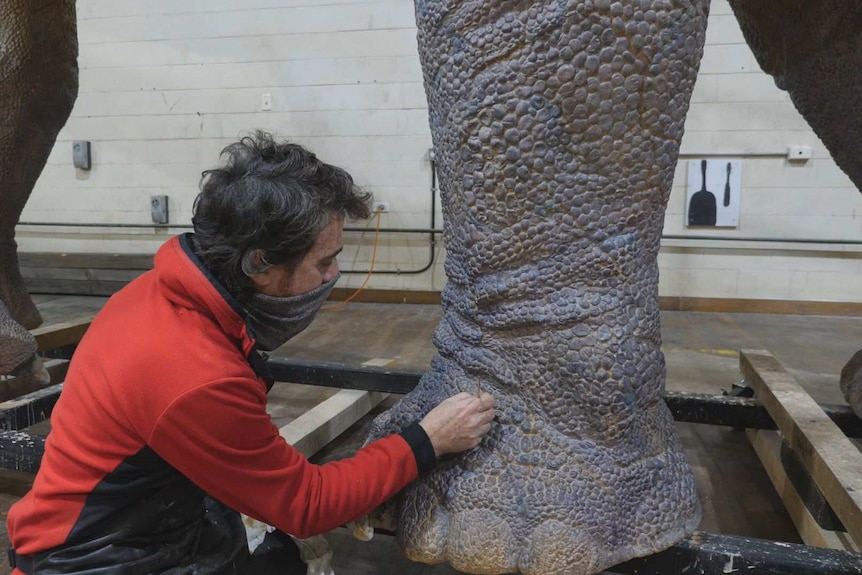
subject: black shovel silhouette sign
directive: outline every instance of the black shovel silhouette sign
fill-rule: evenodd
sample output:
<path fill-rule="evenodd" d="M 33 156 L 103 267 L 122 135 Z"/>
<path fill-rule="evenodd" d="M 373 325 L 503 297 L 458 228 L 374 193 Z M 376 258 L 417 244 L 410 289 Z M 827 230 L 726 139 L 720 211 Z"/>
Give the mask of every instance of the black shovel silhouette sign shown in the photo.
<path fill-rule="evenodd" d="M 706 176 L 707 160 L 701 160 L 702 182 L 702 189 L 692 195 L 689 205 L 688 216 L 688 224 L 691 226 L 715 226 L 716 222 L 716 218 L 717 208 L 715 195 L 706 189 Z"/>
<path fill-rule="evenodd" d="M 731 173 L 731 164 L 732 163 L 728 162 L 726 168 L 727 177 L 724 191 L 723 206 L 727 208 L 730 204 L 731 194 L 731 190 L 729 181 Z"/>

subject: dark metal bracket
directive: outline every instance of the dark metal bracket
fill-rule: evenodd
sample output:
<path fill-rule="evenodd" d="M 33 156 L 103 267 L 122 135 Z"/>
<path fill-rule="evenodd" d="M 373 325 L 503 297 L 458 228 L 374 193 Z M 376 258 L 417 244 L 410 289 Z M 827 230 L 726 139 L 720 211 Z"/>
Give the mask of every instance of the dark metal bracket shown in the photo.
<path fill-rule="evenodd" d="M 609 572 L 625 575 L 667 575 L 686 574 L 709 575 L 744 574 L 759 575 L 841 575 L 862 574 L 862 555 L 851 552 L 730 535 L 696 532 L 666 550 L 643 558 L 635 559 L 608 569 Z"/>

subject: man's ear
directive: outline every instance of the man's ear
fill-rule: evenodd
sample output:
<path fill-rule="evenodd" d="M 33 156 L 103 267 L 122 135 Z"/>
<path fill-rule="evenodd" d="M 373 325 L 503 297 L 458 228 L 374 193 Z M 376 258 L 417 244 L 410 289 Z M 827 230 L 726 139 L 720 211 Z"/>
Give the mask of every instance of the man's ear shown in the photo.
<path fill-rule="evenodd" d="M 265 288 L 271 284 L 273 280 L 273 277 L 271 273 L 272 267 L 262 272 L 252 274 L 248 276 L 258 289 Z"/>
<path fill-rule="evenodd" d="M 252 281 L 257 288 L 264 288 L 270 285 L 274 280 L 274 273 L 275 267 L 267 264 L 263 258 L 263 250 L 254 250 L 250 255 L 250 262 L 243 262 L 243 270 Z M 264 268 L 263 271 L 249 273 L 251 270 Z M 246 268 L 246 263 L 252 264 Z"/>

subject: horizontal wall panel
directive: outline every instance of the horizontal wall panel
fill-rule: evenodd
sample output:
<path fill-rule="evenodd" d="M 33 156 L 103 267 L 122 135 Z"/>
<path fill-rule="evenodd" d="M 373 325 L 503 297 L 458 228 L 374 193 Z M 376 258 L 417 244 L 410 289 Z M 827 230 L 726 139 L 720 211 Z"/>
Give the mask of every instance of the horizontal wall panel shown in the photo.
<path fill-rule="evenodd" d="M 103 165 L 116 164 L 120 165 L 141 164 L 152 166 L 163 164 L 192 164 L 199 168 L 197 174 L 205 167 L 214 166 L 219 162 L 219 154 L 224 147 L 234 142 L 236 138 L 201 138 L 193 140 L 117 140 L 93 142 L 91 153 L 95 169 Z M 324 161 L 335 164 L 358 161 L 380 162 L 391 161 L 417 161 L 428 162 L 428 152 L 432 145 L 430 134 L 415 136 L 406 135 L 395 138 L 388 136 L 309 136 L 302 139 L 301 144 L 313 152 Z M 71 166 L 71 142 L 67 133 L 65 139 L 59 140 L 47 162 L 53 165 Z"/>
<path fill-rule="evenodd" d="M 686 128 L 699 131 L 711 131 L 726 132 L 742 130 L 749 131 L 794 130 L 805 130 L 810 129 L 808 125 L 789 100 L 781 102 L 770 102 L 716 103 L 704 104 L 695 102 L 690 105 L 687 122 L 691 122 Z"/>
<path fill-rule="evenodd" d="M 286 7 L 343 6 L 368 3 L 374 0 L 243 0 L 242 5 L 238 6 L 236 0 L 123 0 L 77 0 L 77 10 L 79 22 L 94 19 L 107 19 L 132 16 L 185 14 L 208 12 L 224 12 L 231 13 L 246 10 L 281 9 Z"/>
<path fill-rule="evenodd" d="M 415 17 L 411 3 L 397 0 L 390 1 L 335 5 L 322 4 L 291 7 L 276 7 L 265 9 L 246 9 L 227 12 L 210 11 L 206 10 L 190 13 L 161 14 L 80 20 L 78 25 L 80 44 L 142 41 L 190 38 L 216 38 L 238 36 L 262 36 L 292 33 L 319 33 L 399 28 L 410 28 L 415 26 Z"/>
<path fill-rule="evenodd" d="M 104 117 L 71 117 L 63 130 L 75 139 L 102 140 L 145 140 L 219 138 L 237 138 L 257 128 L 277 132 L 290 139 L 296 139 L 311 136 L 365 135 L 376 136 L 423 135 L 429 133 L 428 116 L 426 110 L 374 110 L 344 111 L 329 113 L 307 112 L 279 112 L 236 114 L 195 114 L 150 117 L 136 116 L 125 117 L 122 121 Z"/>
<path fill-rule="evenodd" d="M 737 73 L 735 74 L 701 74 L 697 79 L 692 96 L 691 102 L 696 104 L 705 103 L 723 103 L 754 102 L 758 103 L 773 102 L 786 102 L 790 100 L 788 94 L 777 87 L 774 80 L 767 74 Z"/>
<path fill-rule="evenodd" d="M 97 92 L 120 92 L 146 90 L 158 91 L 238 88 L 253 87 L 268 88 L 298 86 L 330 86 L 335 87 L 360 83 L 367 83 L 422 82 L 421 70 L 416 56 L 388 56 L 376 58 L 316 59 L 293 61 L 273 61 L 203 65 L 199 64 L 124 68 L 120 69 L 102 68 L 83 70 L 80 79 L 80 93 Z"/>
<path fill-rule="evenodd" d="M 828 152 L 814 133 L 809 129 L 798 129 L 792 130 L 784 129 L 768 130 L 734 130 L 712 131 L 703 130 L 695 123 L 687 123 L 680 152 L 684 156 L 732 155 L 736 156 L 759 155 L 773 155 L 780 158 L 785 158 L 790 145 L 807 145 L 812 147 L 813 159 L 826 159 L 832 168 L 837 169 Z"/>
<path fill-rule="evenodd" d="M 174 115 L 255 113 L 260 111 L 262 92 L 270 93 L 273 112 L 298 112 L 321 111 L 331 112 L 355 110 L 421 109 L 424 113 L 427 104 L 423 85 L 419 82 L 411 83 L 398 82 L 390 84 L 379 83 L 346 85 L 335 89 L 330 86 L 312 86 L 269 88 L 249 88 L 197 90 L 116 92 L 112 94 L 98 93 L 85 93 L 80 95 L 75 104 L 75 115 L 91 118 L 100 117 L 170 116 Z"/>
<path fill-rule="evenodd" d="M 144 41 L 91 44 L 85 44 L 80 47 L 80 61 L 90 70 L 102 68 L 123 68 L 203 64 L 245 63 L 275 61 L 319 60 L 323 57 L 331 59 L 406 56 L 415 57 L 417 45 L 415 28 L 394 28 L 382 30 L 361 30 L 341 32 L 240 36 L 235 37 Z"/>

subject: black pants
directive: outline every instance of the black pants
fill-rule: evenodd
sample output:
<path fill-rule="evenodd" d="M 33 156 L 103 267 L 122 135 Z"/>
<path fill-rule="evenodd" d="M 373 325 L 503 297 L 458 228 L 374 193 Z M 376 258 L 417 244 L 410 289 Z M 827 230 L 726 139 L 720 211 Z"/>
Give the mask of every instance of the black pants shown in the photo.
<path fill-rule="evenodd" d="M 277 530 L 271 533 L 267 533 L 263 541 L 255 550 L 253 554 L 248 553 L 247 535 L 240 514 L 210 497 L 205 497 L 207 528 L 201 539 L 202 544 L 198 550 L 201 557 L 216 556 L 229 548 L 235 559 L 218 572 L 218 575 L 306 575 L 307 567 L 301 558 L 299 548 L 289 535 Z"/>
<path fill-rule="evenodd" d="M 237 561 L 236 568 L 236 575 L 305 575 L 307 571 L 307 566 L 301 559 L 299 549 L 290 537 L 282 532 L 277 531 L 267 534 L 263 542 L 256 548 L 254 553 Z"/>
<path fill-rule="evenodd" d="M 107 563 L 115 564 L 109 571 L 114 575 L 139 575 L 156 573 L 173 574 L 205 573 L 211 575 L 306 575 L 307 567 L 301 559 L 299 548 L 288 535 L 278 531 L 268 534 L 253 554 L 249 554 L 245 528 L 239 513 L 208 497 L 204 500 L 205 518 L 197 538 L 197 545 L 193 557 L 185 556 L 181 565 L 171 565 L 169 560 L 159 561 L 157 570 L 153 571 L 152 556 L 138 554 L 139 562 L 127 560 L 116 548 L 112 551 L 114 555 L 106 557 L 102 549 L 98 548 L 89 556 L 84 552 L 60 548 L 30 556 L 20 556 L 9 550 L 10 566 L 16 566 L 27 575 L 38 575 L 42 573 L 63 573 L 70 572 L 93 575 L 106 572 Z M 153 544 L 153 556 L 157 555 L 162 550 L 158 544 Z"/>

